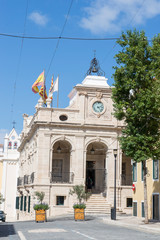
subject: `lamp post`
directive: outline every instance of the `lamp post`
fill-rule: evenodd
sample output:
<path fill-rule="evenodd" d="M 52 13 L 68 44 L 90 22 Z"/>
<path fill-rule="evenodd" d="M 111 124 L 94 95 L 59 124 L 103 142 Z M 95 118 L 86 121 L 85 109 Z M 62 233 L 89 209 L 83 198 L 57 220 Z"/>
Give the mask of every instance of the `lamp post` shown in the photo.
<path fill-rule="evenodd" d="M 113 220 L 116 220 L 116 163 L 117 153 L 117 149 L 113 149 L 113 152 L 115 160 L 114 171 L 115 169 L 114 176 L 114 211 Z"/>

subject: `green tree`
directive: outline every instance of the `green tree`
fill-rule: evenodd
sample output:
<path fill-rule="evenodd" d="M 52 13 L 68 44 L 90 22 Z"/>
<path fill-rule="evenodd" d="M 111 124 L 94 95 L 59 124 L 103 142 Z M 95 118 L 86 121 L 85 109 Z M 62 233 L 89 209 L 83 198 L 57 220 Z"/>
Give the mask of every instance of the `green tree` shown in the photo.
<path fill-rule="evenodd" d="M 71 195 L 74 195 L 75 194 L 77 198 L 79 204 L 83 203 L 82 202 L 82 200 L 87 200 L 89 198 L 91 194 L 90 193 L 86 193 L 85 190 L 84 186 L 82 185 L 77 185 L 73 186 L 74 187 L 70 190 L 69 194 Z"/>
<path fill-rule="evenodd" d="M 3 201 L 4 203 L 5 199 L 2 197 L 4 196 L 0 193 L 0 203 L 1 205 Z"/>
<path fill-rule="evenodd" d="M 37 191 L 36 190 L 35 195 L 40 203 L 42 204 L 45 194 L 46 193 L 42 192 Z"/>
<path fill-rule="evenodd" d="M 125 124 L 125 127 L 122 131 L 122 135 L 120 138 L 121 147 L 127 156 L 131 157 L 134 161 L 143 163 L 144 191 L 145 223 L 148 223 L 147 185 L 146 179 L 147 175 L 146 161 L 150 158 L 155 159 L 159 159 L 160 155 L 160 133 L 159 128 L 160 106 L 160 36 L 154 37 L 151 43 L 147 40 L 144 31 L 140 32 L 135 30 L 133 31 L 128 31 L 122 34 L 120 38 L 117 42 L 122 49 L 114 56 L 118 65 L 114 67 L 115 71 L 113 75 L 115 82 L 113 90 L 112 98 L 114 102 L 114 116 L 119 120 L 124 120 Z"/>

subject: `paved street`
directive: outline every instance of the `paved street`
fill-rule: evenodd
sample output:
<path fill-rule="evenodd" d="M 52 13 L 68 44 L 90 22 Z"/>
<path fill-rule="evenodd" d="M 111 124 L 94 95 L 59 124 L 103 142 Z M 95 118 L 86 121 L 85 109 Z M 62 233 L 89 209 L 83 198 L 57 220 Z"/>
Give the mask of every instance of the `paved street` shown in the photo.
<path fill-rule="evenodd" d="M 132 240 L 139 239 L 144 240 L 160 239 L 160 233 L 146 232 L 143 230 L 139 230 L 127 227 L 117 226 L 112 220 L 112 224 L 109 224 L 103 221 L 102 222 L 102 218 L 92 217 L 88 217 L 85 222 L 79 221 L 75 222 L 72 217 L 60 217 L 62 218 L 57 218 L 45 223 L 37 223 L 33 221 L 22 222 L 8 223 L 0 223 L 0 236 L 1 240 L 44 240 L 56 239 L 57 240 L 73 240 L 71 239 L 82 240 L 88 239 L 97 240 L 102 240 L 107 239 L 112 240 L 119 239 L 128 240 L 128 238 Z"/>

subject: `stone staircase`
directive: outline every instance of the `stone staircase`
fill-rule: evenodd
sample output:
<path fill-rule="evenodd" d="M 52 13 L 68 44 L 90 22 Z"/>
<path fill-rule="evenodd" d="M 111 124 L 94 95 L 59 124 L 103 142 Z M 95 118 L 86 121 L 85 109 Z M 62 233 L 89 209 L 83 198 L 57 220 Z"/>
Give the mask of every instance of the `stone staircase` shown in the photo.
<path fill-rule="evenodd" d="M 110 214 L 111 210 L 110 211 L 111 207 L 111 206 L 108 202 L 107 204 L 106 198 L 105 198 L 100 194 L 92 194 L 88 200 L 87 200 L 85 212 L 89 214 Z"/>

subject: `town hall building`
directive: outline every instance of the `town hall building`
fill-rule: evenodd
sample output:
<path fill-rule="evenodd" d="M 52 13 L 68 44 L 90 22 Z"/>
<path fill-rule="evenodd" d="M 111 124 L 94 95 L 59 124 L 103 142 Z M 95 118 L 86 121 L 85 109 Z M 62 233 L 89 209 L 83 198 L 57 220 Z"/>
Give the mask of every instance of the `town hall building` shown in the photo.
<path fill-rule="evenodd" d="M 47 107 L 43 107 L 43 103 L 41 98 L 36 106 L 36 111 L 33 116 L 23 115 L 23 129 L 21 135 L 21 142 L 18 149 L 20 153 L 19 166 L 19 176 L 18 180 L 16 206 L 18 219 L 33 219 L 35 215 L 33 208 L 35 201 L 35 191 L 41 191 L 45 192 L 45 197 L 44 201 L 49 204 L 50 208 L 47 212 L 47 216 L 54 216 L 73 212 L 72 206 L 77 200 L 68 193 L 74 185 L 83 184 L 87 192 L 88 178 L 92 179 L 91 197 L 87 202 L 86 212 L 91 213 L 109 213 L 114 201 L 114 164 L 115 160 L 113 152 L 113 148 L 118 150 L 117 159 L 116 190 L 117 210 L 132 214 L 132 171 L 131 160 L 123 155 L 118 139 L 121 134 L 123 122 L 119 121 L 113 116 L 112 87 L 109 86 L 103 72 L 98 65 L 98 62 L 95 57 L 91 62 L 91 66 L 81 84 L 77 84 L 73 89 L 69 95 L 70 100 L 68 108 L 51 108 L 51 99 L 47 99 Z"/>

